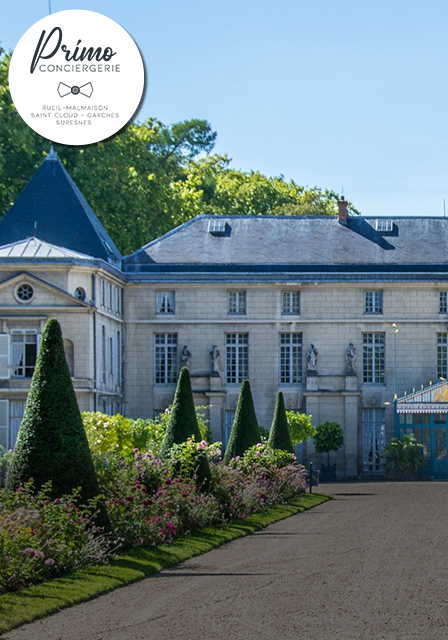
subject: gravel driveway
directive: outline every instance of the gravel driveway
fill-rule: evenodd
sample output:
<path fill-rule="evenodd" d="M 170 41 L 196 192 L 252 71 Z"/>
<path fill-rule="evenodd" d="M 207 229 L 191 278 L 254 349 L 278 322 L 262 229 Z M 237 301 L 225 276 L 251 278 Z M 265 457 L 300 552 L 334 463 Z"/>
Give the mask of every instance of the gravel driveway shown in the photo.
<path fill-rule="evenodd" d="M 448 639 L 448 483 L 381 483 L 322 485 L 316 490 L 333 494 L 335 499 L 304 513 L 297 515 L 135 584 L 5 634 L 1 638 L 13 640 L 236 640 L 244 639 L 271 640 L 378 640 L 439 640 Z"/>

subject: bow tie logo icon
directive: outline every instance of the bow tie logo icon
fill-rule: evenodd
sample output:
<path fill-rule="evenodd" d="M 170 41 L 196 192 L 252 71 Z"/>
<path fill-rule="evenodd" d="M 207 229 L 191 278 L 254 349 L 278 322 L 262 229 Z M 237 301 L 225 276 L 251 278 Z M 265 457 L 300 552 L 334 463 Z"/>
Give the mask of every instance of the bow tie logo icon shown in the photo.
<path fill-rule="evenodd" d="M 80 94 L 90 98 L 93 92 L 93 87 L 91 82 L 85 84 L 81 86 L 75 85 L 71 87 L 61 82 L 60 82 L 57 90 L 59 95 L 61 98 L 71 94 L 76 96 Z"/>

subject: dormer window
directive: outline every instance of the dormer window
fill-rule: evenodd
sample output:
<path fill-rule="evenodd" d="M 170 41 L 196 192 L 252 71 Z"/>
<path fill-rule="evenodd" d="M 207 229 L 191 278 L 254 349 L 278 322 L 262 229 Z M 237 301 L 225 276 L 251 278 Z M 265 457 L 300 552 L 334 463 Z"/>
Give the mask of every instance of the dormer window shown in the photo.
<path fill-rule="evenodd" d="M 392 233 L 394 230 L 394 225 L 393 220 L 382 218 L 383 219 L 379 219 L 375 220 L 375 223 L 374 227 L 377 232 L 382 233 Z"/>
<path fill-rule="evenodd" d="M 226 235 L 227 229 L 227 225 L 225 220 L 221 218 L 215 218 L 210 220 L 209 219 L 208 232 L 211 234 L 217 236 L 222 236 Z"/>

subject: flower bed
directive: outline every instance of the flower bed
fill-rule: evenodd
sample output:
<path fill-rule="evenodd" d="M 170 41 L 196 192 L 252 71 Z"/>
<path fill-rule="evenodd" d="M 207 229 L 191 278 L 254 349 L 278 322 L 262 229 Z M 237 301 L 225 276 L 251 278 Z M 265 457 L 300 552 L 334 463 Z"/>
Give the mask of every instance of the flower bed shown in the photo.
<path fill-rule="evenodd" d="M 227 522 L 287 501 L 302 494 L 306 486 L 304 468 L 296 464 L 293 455 L 271 450 L 262 443 L 248 450 L 244 456 L 235 459 L 227 466 L 219 462 L 219 445 L 209 445 L 204 441 L 196 444 L 191 440 L 173 448 L 171 457 L 163 462 L 153 455 L 136 449 L 125 458 L 116 454 L 96 455 L 94 461 L 102 493 L 102 504 L 106 509 L 111 529 L 108 533 L 101 532 L 95 524 L 95 514 L 99 506 L 93 502 L 82 508 L 78 506 L 78 492 L 56 500 L 50 500 L 48 486 L 34 496 L 31 484 L 12 494 L 0 493 L 0 592 L 20 589 L 30 584 L 54 578 L 90 564 L 105 562 L 117 551 L 140 546 L 149 547 L 170 543 L 175 537 L 184 536 L 208 526 L 224 526 Z M 197 482 L 196 469 L 201 456 L 208 456 L 212 479 L 206 489 Z"/>

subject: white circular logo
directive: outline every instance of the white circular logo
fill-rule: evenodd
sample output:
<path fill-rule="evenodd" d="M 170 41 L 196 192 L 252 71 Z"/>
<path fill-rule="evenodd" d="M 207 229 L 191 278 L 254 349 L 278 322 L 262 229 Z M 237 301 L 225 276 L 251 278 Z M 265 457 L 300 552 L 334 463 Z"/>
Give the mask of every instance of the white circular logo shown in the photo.
<path fill-rule="evenodd" d="M 20 40 L 15 49 L 10 63 L 9 80 L 12 99 L 23 120 L 35 131 L 51 141 L 69 145 L 85 145 L 100 141 L 114 134 L 130 121 L 140 102 L 144 85 L 144 66 L 139 50 L 130 35 L 114 21 L 98 13 L 81 10 L 70 10 L 52 14 L 33 25 Z"/>

